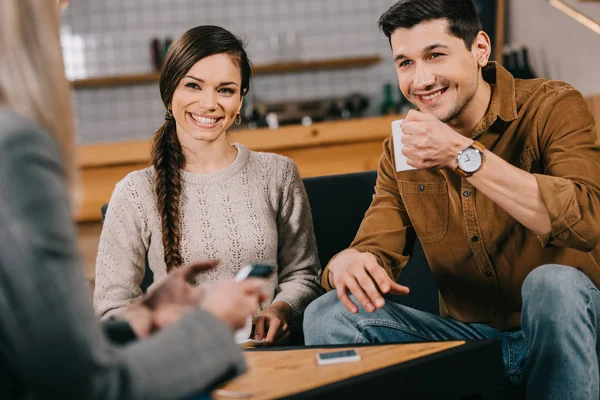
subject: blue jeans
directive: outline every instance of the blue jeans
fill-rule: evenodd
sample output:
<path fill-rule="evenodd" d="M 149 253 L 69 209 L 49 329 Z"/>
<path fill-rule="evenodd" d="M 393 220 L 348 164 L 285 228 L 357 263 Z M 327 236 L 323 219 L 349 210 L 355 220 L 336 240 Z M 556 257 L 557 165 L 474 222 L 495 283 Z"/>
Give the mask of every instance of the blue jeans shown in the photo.
<path fill-rule="evenodd" d="M 315 301 L 307 308 L 304 318 L 304 332 L 306 345 L 432 341 L 445 340 L 494 339 L 501 341 L 506 378 L 515 386 L 523 385 L 528 399 L 598 399 L 600 395 L 599 386 L 600 379 L 599 364 L 600 293 L 593 283 L 581 272 L 574 268 L 558 265 L 544 265 L 533 270 L 527 277 L 522 288 L 523 305 L 520 329 L 502 332 L 486 324 L 474 323 L 465 323 L 409 308 L 405 306 L 387 301 L 383 308 L 370 313 L 360 307 L 356 299 L 352 298 L 359 307 L 358 314 L 351 314 L 338 299 L 335 291 L 330 292 Z"/>

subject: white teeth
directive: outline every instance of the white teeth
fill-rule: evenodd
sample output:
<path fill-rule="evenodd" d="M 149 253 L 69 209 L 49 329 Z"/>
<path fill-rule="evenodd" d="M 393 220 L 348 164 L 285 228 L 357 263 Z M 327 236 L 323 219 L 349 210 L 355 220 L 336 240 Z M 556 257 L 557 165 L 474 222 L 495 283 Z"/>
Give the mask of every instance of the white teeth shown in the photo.
<path fill-rule="evenodd" d="M 191 117 L 197 122 L 203 125 L 210 125 L 215 124 L 218 120 L 219 119 L 208 118 L 195 115 L 190 113 Z"/>
<path fill-rule="evenodd" d="M 422 96 L 423 99 L 427 101 L 433 100 L 434 99 L 438 97 L 442 94 L 442 92 L 441 90 L 431 95 L 427 96 Z"/>

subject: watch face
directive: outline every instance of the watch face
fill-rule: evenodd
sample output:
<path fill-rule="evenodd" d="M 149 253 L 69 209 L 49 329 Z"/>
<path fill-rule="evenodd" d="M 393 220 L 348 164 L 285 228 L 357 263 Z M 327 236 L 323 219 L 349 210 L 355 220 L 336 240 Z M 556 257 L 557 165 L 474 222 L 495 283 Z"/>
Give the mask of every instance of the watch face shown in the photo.
<path fill-rule="evenodd" d="M 470 173 L 478 170 L 481 165 L 482 160 L 481 153 L 477 150 L 473 148 L 468 148 L 462 152 L 458 159 L 458 165 L 464 172 Z"/>

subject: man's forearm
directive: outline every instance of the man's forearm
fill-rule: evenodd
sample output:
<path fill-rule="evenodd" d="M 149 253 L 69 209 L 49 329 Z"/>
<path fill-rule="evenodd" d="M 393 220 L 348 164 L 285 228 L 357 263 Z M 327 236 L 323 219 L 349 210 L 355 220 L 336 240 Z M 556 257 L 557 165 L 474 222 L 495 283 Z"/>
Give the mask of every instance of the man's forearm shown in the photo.
<path fill-rule="evenodd" d="M 549 213 L 542 199 L 538 184 L 534 175 L 519 169 L 510 164 L 487 149 L 484 154 L 484 161 L 480 170 L 467 179 L 471 184 L 503 209 L 520 223 L 538 235 L 542 236 L 551 232 L 551 223 Z"/>

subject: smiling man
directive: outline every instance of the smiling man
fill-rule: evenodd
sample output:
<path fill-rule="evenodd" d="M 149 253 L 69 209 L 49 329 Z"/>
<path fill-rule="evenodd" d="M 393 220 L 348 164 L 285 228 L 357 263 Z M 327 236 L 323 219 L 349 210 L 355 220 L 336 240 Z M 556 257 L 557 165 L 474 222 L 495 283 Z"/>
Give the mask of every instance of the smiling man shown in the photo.
<path fill-rule="evenodd" d="M 599 398 L 598 333 L 600 326 L 600 179 L 600 153 L 593 119 L 581 94 L 566 83 L 543 79 L 519 80 L 489 59 L 491 49 L 489 36 L 483 32 L 472 0 L 400 0 L 380 18 L 379 25 L 390 42 L 401 92 L 420 110 L 409 112 L 402 124 L 403 154 L 396 153 L 391 138 L 385 140 L 374 199 L 350 248 L 338 254 L 327 266 L 321 283 L 328 289 L 335 289 L 312 304 L 305 313 L 306 344 L 369 343 L 493 338 L 502 342 L 506 377 L 512 383 L 526 389 L 528 398 Z M 383 300 L 382 293 L 407 294 L 409 289 L 394 282 L 410 258 L 415 236 L 421 241 L 440 292 L 440 317 Z M 402 156 L 417 170 L 396 171 L 395 159 Z"/>

